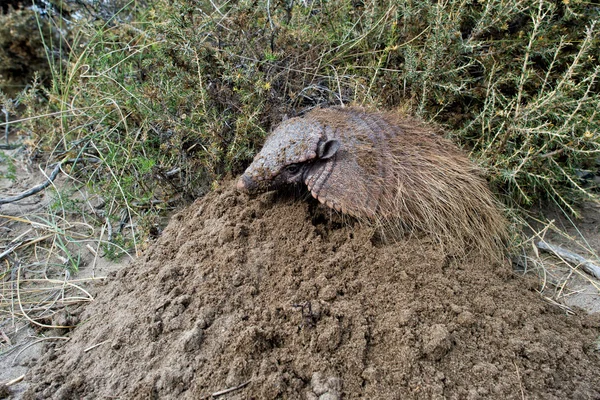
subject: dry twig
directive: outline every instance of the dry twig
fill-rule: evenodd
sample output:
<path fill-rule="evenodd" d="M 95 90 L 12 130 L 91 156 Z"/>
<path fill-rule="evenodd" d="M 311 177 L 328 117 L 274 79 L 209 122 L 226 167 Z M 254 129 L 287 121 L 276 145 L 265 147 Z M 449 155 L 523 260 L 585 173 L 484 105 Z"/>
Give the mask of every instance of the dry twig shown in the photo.
<path fill-rule="evenodd" d="M 51 182 L 55 179 L 59 171 L 60 171 L 61 163 L 58 163 L 50 174 L 44 182 L 28 190 L 21 193 L 21 194 L 5 198 L 0 198 L 0 205 L 14 202 L 30 196 L 39 192 L 49 186 Z"/>
<path fill-rule="evenodd" d="M 243 388 L 248 385 L 251 381 L 252 380 L 249 380 L 237 386 L 229 388 L 219 391 L 215 392 L 208 396 L 204 397 L 204 399 L 206 399 L 215 398 L 223 395 Z"/>
<path fill-rule="evenodd" d="M 39 192 L 49 186 L 54 180 L 60 171 L 63 164 L 70 163 L 74 164 L 79 161 L 97 162 L 101 161 L 96 158 L 79 158 L 77 159 L 70 159 L 62 161 L 57 163 L 52 171 L 49 176 L 46 177 L 46 181 L 28 190 L 21 193 L 21 194 L 5 198 L 0 198 L 0 205 L 14 202 L 30 196 Z"/>
<path fill-rule="evenodd" d="M 25 374 L 22 375 L 5 383 L 4 385 L 7 387 L 11 386 L 20 382 L 24 379 L 25 375 Z"/>
<path fill-rule="evenodd" d="M 545 251 L 551 253 L 560 258 L 564 261 L 575 264 L 581 267 L 582 270 L 595 278 L 600 279 L 600 266 L 585 258 L 584 257 L 565 249 L 559 246 L 553 245 L 543 241 L 539 241 L 536 245 L 540 250 Z"/>

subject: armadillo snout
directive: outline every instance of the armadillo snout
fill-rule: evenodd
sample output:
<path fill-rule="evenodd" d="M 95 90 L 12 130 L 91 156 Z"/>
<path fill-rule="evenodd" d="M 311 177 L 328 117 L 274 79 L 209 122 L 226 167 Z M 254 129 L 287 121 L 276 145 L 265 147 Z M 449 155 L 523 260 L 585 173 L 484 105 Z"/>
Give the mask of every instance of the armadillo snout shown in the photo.
<path fill-rule="evenodd" d="M 266 191 L 269 187 L 268 182 L 261 180 L 256 180 L 245 174 L 243 174 L 239 179 L 236 185 L 237 190 L 247 194 L 255 194 Z"/>
<path fill-rule="evenodd" d="M 251 191 L 252 187 L 254 186 L 252 180 L 245 175 L 242 175 L 239 179 L 236 185 L 237 190 L 247 193 Z"/>

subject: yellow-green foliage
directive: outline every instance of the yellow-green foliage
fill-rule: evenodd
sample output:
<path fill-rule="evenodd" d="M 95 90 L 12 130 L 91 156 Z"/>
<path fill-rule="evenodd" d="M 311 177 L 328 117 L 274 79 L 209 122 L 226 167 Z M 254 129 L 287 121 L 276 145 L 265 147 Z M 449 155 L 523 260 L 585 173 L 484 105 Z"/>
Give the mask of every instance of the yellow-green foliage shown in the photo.
<path fill-rule="evenodd" d="M 161 0 L 138 4 L 132 1 L 123 13 L 104 21 L 81 21 L 66 71 L 55 78 L 55 85 L 45 92 L 46 110 L 34 105 L 39 114 L 54 114 L 53 118 L 33 119 L 23 126 L 35 133 L 53 131 L 53 136 L 38 137 L 36 142 L 67 156 L 98 156 L 103 163 L 88 168 L 95 186 L 129 204 L 140 198 L 146 203 L 153 197 L 171 199 L 177 192 L 193 198 L 208 189 L 213 179 L 228 172 L 239 173 L 257 150 L 266 132 L 286 115 L 292 116 L 318 106 L 350 103 L 388 109 L 407 108 L 424 118 L 446 125 L 448 132 L 488 169 L 491 181 L 520 203 L 529 203 L 538 198 L 552 197 L 568 207 L 579 197 L 593 196 L 593 188 L 583 186 L 575 172 L 594 167 L 599 152 L 600 98 L 597 80 L 600 30 L 600 7 L 597 2 L 496 0 L 482 1 L 386 1 L 382 2 L 312 1 L 209 1 Z"/>

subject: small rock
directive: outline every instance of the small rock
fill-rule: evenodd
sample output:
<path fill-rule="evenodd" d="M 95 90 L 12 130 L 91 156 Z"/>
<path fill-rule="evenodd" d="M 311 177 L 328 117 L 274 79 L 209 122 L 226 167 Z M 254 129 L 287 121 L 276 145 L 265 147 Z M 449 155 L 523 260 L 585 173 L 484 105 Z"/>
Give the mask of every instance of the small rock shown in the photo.
<path fill-rule="evenodd" d="M 339 400 L 341 396 L 342 384 L 341 379 L 334 377 L 325 378 L 321 372 L 316 372 L 312 375 L 311 382 L 311 386 L 313 393 L 317 396 L 319 400 Z"/>
<path fill-rule="evenodd" d="M 377 383 L 381 379 L 381 375 L 377 368 L 370 366 L 363 370 L 361 377 L 367 382 L 373 384 L 373 383 Z"/>
<path fill-rule="evenodd" d="M 320 290 L 320 296 L 324 301 L 330 301 L 334 300 L 337 296 L 337 290 L 331 285 L 329 285 Z"/>
<path fill-rule="evenodd" d="M 328 321 L 328 324 L 324 328 L 320 330 L 316 340 L 316 348 L 320 351 L 327 351 L 332 352 L 337 349 L 341 341 L 342 332 L 340 327 L 337 321 Z"/>
<path fill-rule="evenodd" d="M 306 400 L 318 400 L 319 397 L 312 392 L 311 391 L 307 391 L 305 395 Z"/>
<path fill-rule="evenodd" d="M 234 231 L 234 239 L 236 239 L 236 240 L 240 238 L 245 237 L 248 235 L 248 228 L 246 225 L 242 224 L 239 224 L 235 226 Z"/>
<path fill-rule="evenodd" d="M 329 392 L 319 396 L 319 400 L 339 400 L 340 398 L 341 397 L 337 394 L 331 393 Z"/>
<path fill-rule="evenodd" d="M 403 309 L 405 310 L 401 310 L 398 312 L 397 321 L 400 327 L 401 326 L 407 326 L 412 321 L 414 316 L 414 312 L 412 310 L 408 309 Z"/>
<path fill-rule="evenodd" d="M 203 307 L 200 311 L 197 321 L 197 324 L 200 328 L 205 329 L 209 327 L 213 323 L 215 316 L 215 311 L 212 307 L 206 306 L 208 307 Z"/>
<path fill-rule="evenodd" d="M 238 272 L 235 273 L 232 278 L 232 284 L 236 287 L 238 287 L 242 285 L 244 281 L 245 275 L 244 273 L 238 271 Z"/>
<path fill-rule="evenodd" d="M 425 337 L 423 349 L 428 358 L 437 361 L 446 355 L 452 346 L 450 334 L 445 325 L 441 324 L 437 324 L 432 326 L 431 326 Z"/>
<path fill-rule="evenodd" d="M 234 237 L 234 228 L 229 226 L 228 227 L 224 227 L 219 233 L 218 240 L 219 245 L 222 245 L 230 242 L 233 241 Z"/>
<path fill-rule="evenodd" d="M 312 374 L 311 383 L 311 387 L 313 392 L 318 396 L 319 396 L 327 392 L 326 380 L 324 378 L 321 372 L 316 372 Z"/>
<path fill-rule="evenodd" d="M 459 324 L 466 327 L 473 325 L 475 322 L 475 318 L 473 314 L 471 312 L 467 311 L 462 311 L 458 316 L 456 321 Z"/>
<path fill-rule="evenodd" d="M 225 385 L 228 387 L 233 387 L 239 385 L 248 379 L 246 368 L 247 370 L 247 363 L 245 359 L 240 357 L 236 357 L 233 361 L 230 366 L 228 374 L 225 381 Z"/>
<path fill-rule="evenodd" d="M 330 392 L 340 394 L 342 390 L 342 382 L 340 378 L 335 377 L 331 377 L 327 379 L 327 385 L 329 389 Z"/>
<path fill-rule="evenodd" d="M 203 340 L 204 334 L 203 330 L 197 325 L 197 326 L 183 334 L 181 340 L 183 351 L 190 352 L 197 351 L 200 347 Z"/>

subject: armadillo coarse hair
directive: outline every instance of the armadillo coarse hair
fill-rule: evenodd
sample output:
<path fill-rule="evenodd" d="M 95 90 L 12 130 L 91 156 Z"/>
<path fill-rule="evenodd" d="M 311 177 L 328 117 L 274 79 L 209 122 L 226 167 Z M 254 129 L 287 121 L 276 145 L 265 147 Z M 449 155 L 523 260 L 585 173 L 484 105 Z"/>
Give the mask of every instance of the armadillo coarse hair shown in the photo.
<path fill-rule="evenodd" d="M 336 108 L 317 109 L 302 117 L 289 119 L 280 124 L 267 138 L 263 148 L 239 180 L 237 186 L 243 192 L 254 193 L 272 189 L 284 184 L 305 184 L 312 195 L 322 203 L 340 212 L 383 227 L 385 231 L 397 233 L 422 232 L 438 240 L 440 244 L 459 252 L 471 249 L 497 254 L 506 235 L 506 223 L 481 173 L 454 144 L 438 135 L 429 127 L 413 118 L 387 113 L 372 112 L 358 108 Z"/>

